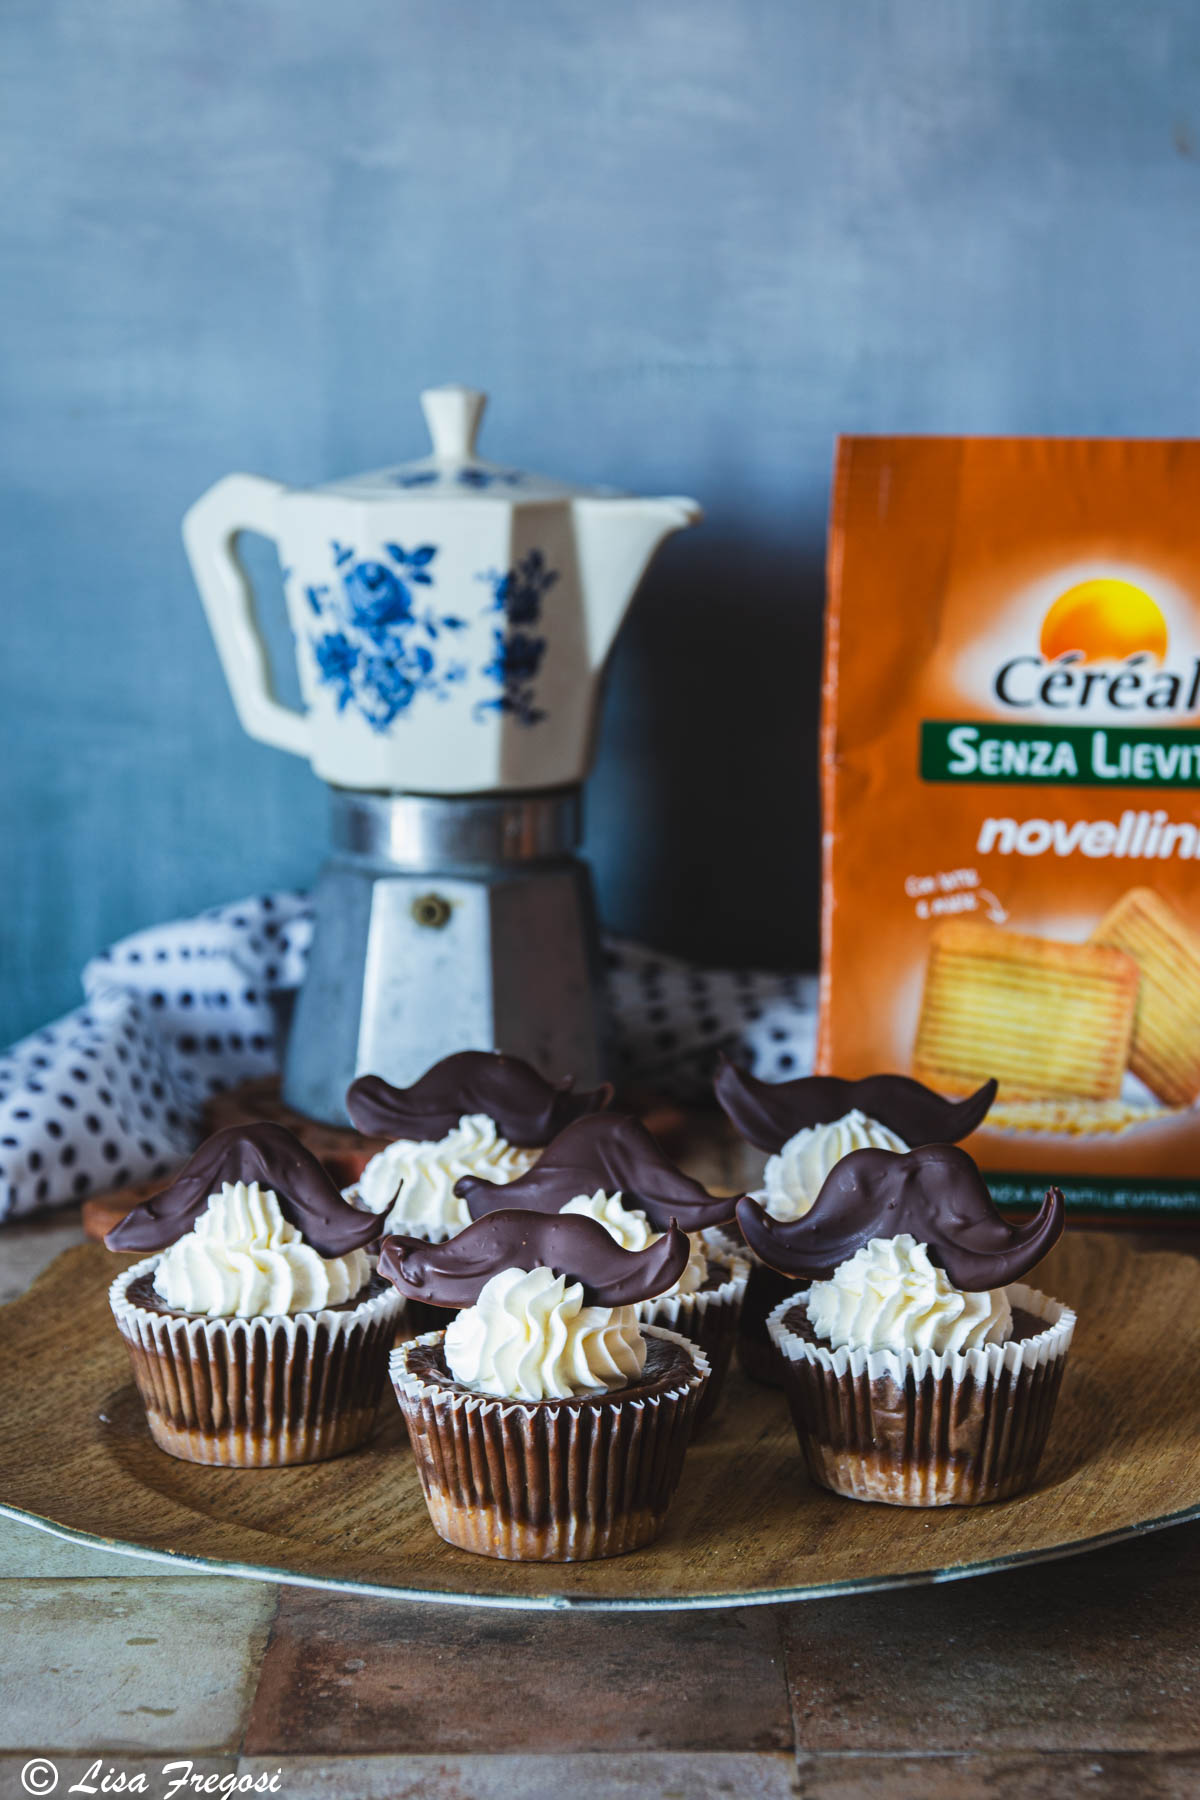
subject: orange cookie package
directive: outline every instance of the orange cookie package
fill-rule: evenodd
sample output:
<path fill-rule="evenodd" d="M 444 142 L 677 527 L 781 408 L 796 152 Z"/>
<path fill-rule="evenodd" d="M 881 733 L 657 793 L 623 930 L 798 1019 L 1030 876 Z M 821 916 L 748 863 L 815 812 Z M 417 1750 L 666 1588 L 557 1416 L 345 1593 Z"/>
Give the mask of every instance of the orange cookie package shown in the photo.
<path fill-rule="evenodd" d="M 947 1094 L 968 1093 L 991 1075 L 1000 1081 L 997 1103 L 968 1149 L 995 1177 L 997 1198 L 1018 1199 L 1052 1173 L 1078 1210 L 1200 1210 L 1200 465 L 1200 443 L 1106 440 L 853 437 L 839 443 L 833 506 L 823 700 L 823 950 L 818 1069 L 854 1078 L 883 1068 L 912 1074 Z"/>

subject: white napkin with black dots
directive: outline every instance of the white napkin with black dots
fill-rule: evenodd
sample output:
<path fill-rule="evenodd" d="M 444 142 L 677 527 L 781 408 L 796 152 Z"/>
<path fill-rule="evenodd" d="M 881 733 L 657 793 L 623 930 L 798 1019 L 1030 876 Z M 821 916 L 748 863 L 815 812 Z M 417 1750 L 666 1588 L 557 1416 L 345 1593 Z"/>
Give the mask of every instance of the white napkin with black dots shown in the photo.
<path fill-rule="evenodd" d="M 83 969 L 84 1005 L 0 1054 L 0 1221 L 147 1179 L 166 1177 L 200 1138 L 202 1106 L 212 1094 L 279 1071 L 279 1004 L 302 981 L 312 929 L 311 903 L 303 893 L 279 892 L 248 899 L 127 936 Z M 687 1101 L 706 1098 L 716 1054 L 722 1049 L 766 1079 L 785 1079 L 811 1070 L 815 1035 L 816 977 L 700 970 L 627 941 L 607 939 L 604 944 L 613 1067 L 619 1082 L 649 1085 Z"/>

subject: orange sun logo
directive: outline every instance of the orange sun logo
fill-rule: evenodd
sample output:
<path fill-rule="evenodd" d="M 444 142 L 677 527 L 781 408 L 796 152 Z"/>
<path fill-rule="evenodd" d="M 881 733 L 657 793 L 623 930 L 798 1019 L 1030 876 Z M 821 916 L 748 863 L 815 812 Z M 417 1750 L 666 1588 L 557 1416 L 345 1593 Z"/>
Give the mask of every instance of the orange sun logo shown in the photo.
<path fill-rule="evenodd" d="M 1073 652 L 1087 662 L 1121 661 L 1140 653 L 1150 653 L 1160 665 L 1165 659 L 1168 641 L 1166 622 L 1158 605 L 1146 591 L 1128 581 L 1112 577 L 1100 577 L 1079 582 L 1060 595 L 1048 610 L 1041 628 L 1040 651 L 1050 661 Z"/>

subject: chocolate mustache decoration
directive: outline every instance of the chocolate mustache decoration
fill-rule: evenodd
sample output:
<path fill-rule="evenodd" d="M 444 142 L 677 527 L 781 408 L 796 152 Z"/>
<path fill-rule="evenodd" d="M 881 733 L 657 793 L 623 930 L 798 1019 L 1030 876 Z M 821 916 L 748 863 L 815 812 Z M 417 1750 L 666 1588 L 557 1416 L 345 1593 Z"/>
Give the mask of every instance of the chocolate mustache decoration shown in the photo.
<path fill-rule="evenodd" d="M 632 1305 L 662 1292 L 679 1280 L 691 1253 L 687 1236 L 675 1226 L 643 1251 L 628 1251 L 618 1244 L 602 1224 L 580 1215 L 556 1215 L 506 1208 L 486 1215 L 446 1242 L 434 1245 L 419 1239 L 390 1235 L 383 1242 L 378 1269 L 407 1297 L 438 1306 L 461 1308 L 474 1305 L 487 1281 L 505 1269 L 549 1268 L 556 1274 L 582 1283 L 587 1304 L 608 1307 Z"/>
<path fill-rule="evenodd" d="M 954 1143 L 969 1135 L 983 1120 L 995 1099 L 998 1083 L 991 1079 L 966 1099 L 951 1102 L 911 1077 L 883 1073 L 854 1081 L 829 1076 L 809 1076 L 782 1083 L 764 1083 L 724 1059 L 713 1082 L 717 1101 L 744 1139 L 774 1155 L 800 1130 L 835 1121 L 856 1108 L 889 1129 L 912 1148 L 931 1143 Z"/>
<path fill-rule="evenodd" d="M 278 1124 L 264 1122 L 246 1126 L 231 1126 L 212 1135 L 196 1151 L 167 1189 L 136 1207 L 104 1238 L 108 1248 L 121 1251 L 152 1251 L 165 1248 L 189 1231 L 224 1183 L 255 1182 L 275 1192 L 285 1218 L 300 1231 L 306 1242 L 324 1256 L 335 1257 L 363 1247 L 378 1235 L 383 1221 L 348 1204 L 321 1164 L 293 1134 Z"/>
<path fill-rule="evenodd" d="M 1006 1221 L 996 1208 L 978 1168 L 967 1153 L 952 1145 L 936 1144 L 901 1153 L 872 1148 L 852 1152 L 835 1165 L 808 1213 L 795 1221 L 777 1222 L 756 1202 L 746 1197 L 738 1203 L 737 1218 L 746 1242 L 770 1266 L 794 1278 L 823 1279 L 874 1237 L 888 1239 L 907 1233 L 928 1247 L 931 1258 L 961 1291 L 979 1291 L 1002 1287 L 1024 1275 L 1049 1251 L 1063 1231 L 1065 1216 L 1063 1194 L 1051 1187 L 1036 1218 L 1021 1227 Z"/>
<path fill-rule="evenodd" d="M 621 1193 L 625 1207 L 642 1210 L 655 1230 L 665 1231 L 673 1220 L 689 1233 L 732 1221 L 737 1198 L 715 1198 L 673 1164 L 641 1121 L 630 1115 L 604 1113 L 576 1120 L 557 1135 L 532 1169 L 509 1184 L 496 1184 L 479 1177 L 463 1176 L 456 1184 L 454 1193 L 465 1199 L 474 1220 L 500 1208 L 521 1207 L 548 1214 L 556 1213 L 572 1199 L 602 1190 L 607 1194 Z"/>
<path fill-rule="evenodd" d="M 604 1110 L 613 1096 L 610 1083 L 581 1093 L 572 1092 L 573 1076 L 552 1084 L 521 1058 L 496 1052 L 464 1051 L 439 1060 L 409 1088 L 395 1088 L 377 1075 L 356 1078 L 346 1093 L 346 1106 L 353 1124 L 364 1134 L 395 1139 L 435 1140 L 453 1130 L 464 1115 L 485 1114 L 494 1120 L 501 1135 L 516 1146 L 539 1147 L 548 1144 L 556 1133 L 576 1118 Z"/>

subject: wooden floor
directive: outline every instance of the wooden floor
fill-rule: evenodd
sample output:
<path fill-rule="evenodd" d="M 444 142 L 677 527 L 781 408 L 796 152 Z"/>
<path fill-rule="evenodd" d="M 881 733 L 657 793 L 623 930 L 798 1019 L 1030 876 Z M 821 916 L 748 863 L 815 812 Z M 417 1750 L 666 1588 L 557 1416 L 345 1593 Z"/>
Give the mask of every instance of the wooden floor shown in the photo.
<path fill-rule="evenodd" d="M 23 1794 L 20 1771 L 33 1755 L 54 1760 L 62 1794 L 93 1764 L 147 1776 L 150 1794 L 166 1793 L 163 1763 L 191 1757 L 195 1773 L 281 1772 L 280 1794 L 469 1800 L 669 1796 L 806 1796 L 813 1800 L 1060 1800 L 1060 1796 L 1160 1800 L 1200 1796 L 1200 1527 L 1186 1526 L 1071 1561 L 924 1590 L 728 1612 L 643 1616 L 527 1614 L 400 1604 L 213 1577 L 179 1577 L 157 1566 L 74 1548 L 28 1528 L 0 1521 L 0 1796 Z M 36 1271 L 79 1235 L 77 1218 L 0 1233 L 0 1299 L 19 1293 Z"/>

